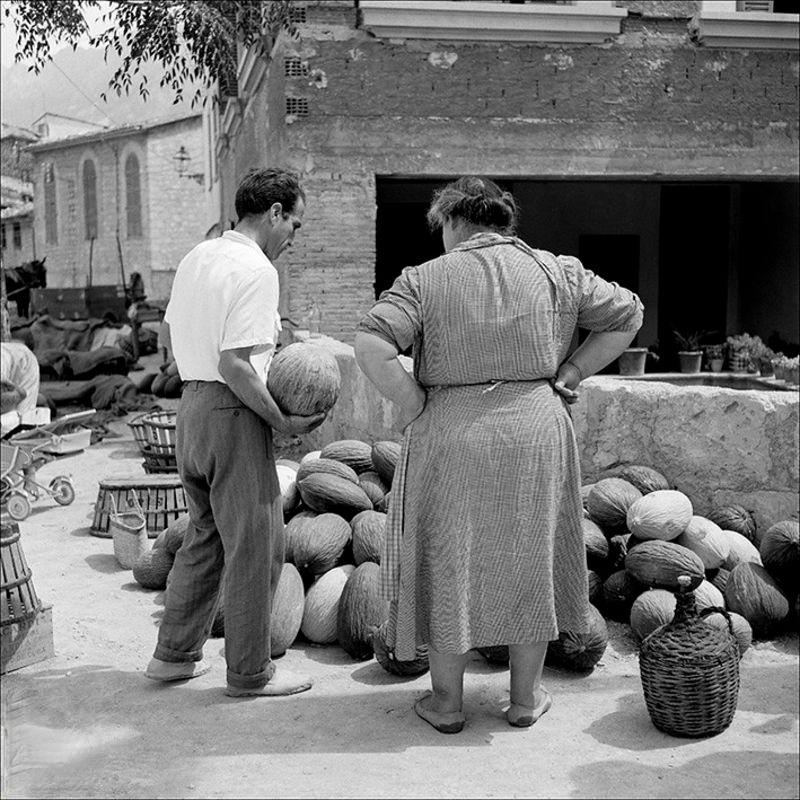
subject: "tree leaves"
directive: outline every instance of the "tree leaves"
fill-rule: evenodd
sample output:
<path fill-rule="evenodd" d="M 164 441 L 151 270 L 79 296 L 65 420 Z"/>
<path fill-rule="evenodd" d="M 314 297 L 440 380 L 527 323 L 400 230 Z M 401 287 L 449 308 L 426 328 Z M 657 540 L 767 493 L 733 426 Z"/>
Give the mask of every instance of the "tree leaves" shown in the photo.
<path fill-rule="evenodd" d="M 282 31 L 295 38 L 298 34 L 289 16 L 291 0 L 134 0 L 112 0 L 100 17 L 102 30 L 89 36 L 89 46 L 103 48 L 106 63 L 111 52 L 121 59 L 107 86 L 118 94 L 129 94 L 134 87 L 145 99 L 150 90 L 140 67 L 147 62 L 159 62 L 163 69 L 159 86 L 172 88 L 176 103 L 182 102 L 186 87 L 194 87 L 191 102 L 192 108 L 207 94 L 214 82 L 224 76 L 236 75 L 239 48 L 261 47 L 265 57 L 263 43 L 276 37 Z M 101 8 L 97 0 L 10 0 L 2 4 L 3 16 L 12 20 L 17 32 L 16 62 L 30 62 L 29 69 L 38 74 L 51 58 L 54 45 L 64 42 L 75 49 L 80 39 L 90 33 L 84 12 Z"/>

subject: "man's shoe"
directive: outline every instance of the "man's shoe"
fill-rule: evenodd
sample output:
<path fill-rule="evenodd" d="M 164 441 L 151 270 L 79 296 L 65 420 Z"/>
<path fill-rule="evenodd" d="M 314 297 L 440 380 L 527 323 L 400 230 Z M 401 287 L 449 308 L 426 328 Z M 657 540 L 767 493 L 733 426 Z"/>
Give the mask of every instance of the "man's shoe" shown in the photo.
<path fill-rule="evenodd" d="M 309 690 L 313 684 L 313 679 L 299 676 L 284 668 L 277 669 L 271 678 L 264 686 L 247 688 L 235 687 L 229 684 L 225 690 L 225 694 L 232 697 L 270 696 L 285 696 L 295 694 Z"/>
<path fill-rule="evenodd" d="M 196 662 L 168 662 L 156 658 L 152 658 L 147 667 L 144 674 L 148 678 L 153 680 L 165 682 L 185 680 L 197 677 L 208 672 L 211 666 L 204 661 Z"/>

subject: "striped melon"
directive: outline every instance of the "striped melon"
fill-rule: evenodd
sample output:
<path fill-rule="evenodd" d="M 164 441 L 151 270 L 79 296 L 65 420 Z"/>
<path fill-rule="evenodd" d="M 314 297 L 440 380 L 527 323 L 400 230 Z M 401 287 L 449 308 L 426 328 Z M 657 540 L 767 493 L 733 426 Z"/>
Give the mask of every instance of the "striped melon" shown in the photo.
<path fill-rule="evenodd" d="M 283 654 L 293 644 L 300 630 L 304 607 L 305 596 L 302 578 L 295 566 L 289 563 L 284 563 L 272 602 L 270 630 L 271 630 L 271 657 L 277 657 Z"/>
<path fill-rule="evenodd" d="M 338 365 L 334 356 L 322 348 L 305 342 L 295 342 L 279 349 L 271 361 L 267 378 L 267 388 L 276 403 L 284 413 L 306 416 L 321 412 L 328 413 L 337 400 L 341 386 L 341 377 Z"/>
<path fill-rule="evenodd" d="M 683 532 L 675 539 L 676 543 L 693 551 L 700 557 L 706 570 L 717 569 L 724 564 L 729 554 L 730 546 L 728 539 L 715 523 L 702 516 L 693 515 Z"/>
<path fill-rule="evenodd" d="M 375 507 L 381 502 L 388 491 L 388 488 L 376 471 L 370 470 L 357 475 L 359 484 L 372 502 Z"/>
<path fill-rule="evenodd" d="M 320 513 L 329 512 L 338 514 L 349 520 L 360 511 L 373 509 L 373 505 L 369 498 L 359 485 L 339 476 L 325 473 L 314 473 L 298 482 L 298 488 L 304 504 L 309 508 Z"/>
<path fill-rule="evenodd" d="M 321 457 L 336 460 L 349 465 L 357 474 L 374 468 L 371 456 L 372 446 L 360 440 L 348 439 L 333 441 L 322 448 Z"/>
<path fill-rule="evenodd" d="M 350 523 L 352 531 L 352 549 L 354 562 L 357 566 L 366 561 L 371 561 L 380 565 L 381 556 L 385 540 L 385 534 L 387 515 L 373 510 L 365 510 L 354 516 Z"/>
<path fill-rule="evenodd" d="M 371 459 L 375 470 L 387 486 L 391 486 L 395 470 L 401 454 L 401 444 L 391 441 L 378 441 L 373 444 L 371 452 Z"/>
<path fill-rule="evenodd" d="M 327 458 L 320 457 L 301 464 L 297 471 L 296 479 L 298 482 L 313 474 L 323 473 L 338 476 L 347 480 L 355 484 L 359 484 L 359 479 L 354 470 L 343 462 Z"/>
<path fill-rule="evenodd" d="M 651 588 L 662 588 L 675 591 L 679 588 L 678 578 L 683 575 L 690 577 L 690 589 L 696 588 L 705 579 L 705 568 L 699 556 L 686 548 L 672 542 L 656 540 L 642 542 L 627 554 L 626 561 L 626 570 L 638 583 Z"/>
<path fill-rule="evenodd" d="M 301 570 L 305 570 L 314 575 L 323 574 L 340 563 L 351 538 L 351 526 L 345 519 L 336 514 L 326 512 L 306 519 L 292 535 L 292 563 Z"/>
<path fill-rule="evenodd" d="M 625 532 L 627 513 L 632 504 L 643 496 L 641 492 L 628 482 L 619 478 L 611 477 L 599 480 L 594 485 L 588 495 L 587 506 L 590 518 L 607 532 Z"/>
<path fill-rule="evenodd" d="M 349 577 L 340 598 L 337 614 L 337 640 L 342 648 L 354 659 L 364 660 L 373 657 L 372 637 L 374 630 L 388 618 L 388 604 L 382 597 L 379 584 L 380 567 L 372 562 L 364 562 L 353 571 Z"/>

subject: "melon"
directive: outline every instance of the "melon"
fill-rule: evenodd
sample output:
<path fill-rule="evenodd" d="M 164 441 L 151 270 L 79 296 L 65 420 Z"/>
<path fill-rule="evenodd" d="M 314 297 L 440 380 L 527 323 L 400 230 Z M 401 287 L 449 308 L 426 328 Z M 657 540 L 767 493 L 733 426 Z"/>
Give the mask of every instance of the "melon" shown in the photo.
<path fill-rule="evenodd" d="M 347 520 L 336 514 L 325 512 L 307 519 L 292 535 L 292 563 L 297 567 L 314 575 L 321 575 L 339 564 L 351 539 L 351 528 Z"/>
<path fill-rule="evenodd" d="M 711 580 L 712 585 L 716 587 L 724 596 L 727 583 L 732 570 L 725 568 L 717 569 Z"/>
<path fill-rule="evenodd" d="M 386 632 L 388 625 L 388 621 L 384 621 L 373 633 L 372 642 L 374 655 L 382 667 L 389 673 L 405 677 L 421 675 L 429 670 L 428 649 L 426 645 L 420 645 L 415 649 L 415 659 L 403 661 L 396 659 L 394 649 L 388 646 L 386 642 Z"/>
<path fill-rule="evenodd" d="M 602 594 L 602 607 L 609 618 L 618 622 L 628 624 L 632 605 L 634 601 L 646 588 L 633 578 L 623 569 L 611 574 L 603 583 Z"/>
<path fill-rule="evenodd" d="M 490 663 L 504 666 L 508 666 L 510 658 L 508 645 L 496 645 L 494 646 L 486 646 L 476 648 L 479 653 Z"/>
<path fill-rule="evenodd" d="M 607 567 L 610 572 L 614 572 L 621 569 L 624 569 L 625 559 L 627 555 L 629 542 L 631 538 L 632 534 L 622 534 L 613 536 L 608 540 L 609 552 Z"/>
<path fill-rule="evenodd" d="M 582 505 L 585 511 L 588 513 L 588 498 L 595 483 L 589 483 L 581 486 L 580 491 L 580 496 Z"/>
<path fill-rule="evenodd" d="M 779 631 L 789 614 L 789 603 L 778 584 L 763 566 L 743 561 L 732 570 L 727 582 L 724 595 L 728 609 L 743 616 L 752 627 L 754 637 L 760 639 L 769 638 Z"/>
<path fill-rule="evenodd" d="M 665 476 L 656 470 L 648 466 L 642 465 L 627 465 L 617 471 L 616 476 L 617 477 L 627 481 L 640 491 L 642 495 L 659 490 L 669 490 L 671 487 Z"/>
<path fill-rule="evenodd" d="M 598 573 L 590 569 L 588 572 L 588 594 L 590 603 L 594 605 L 600 605 L 602 601 L 603 579 Z"/>
<path fill-rule="evenodd" d="M 321 450 L 314 450 L 310 451 L 300 458 L 299 467 L 309 462 L 315 460 L 321 456 Z"/>
<path fill-rule="evenodd" d="M 336 641 L 337 614 L 340 597 L 348 578 L 355 568 L 353 565 L 348 564 L 333 568 L 318 578 L 308 589 L 306 593 L 300 630 L 305 638 L 316 644 L 330 644 Z"/>
<path fill-rule="evenodd" d="M 307 416 L 321 412 L 326 413 L 330 411 L 338 398 L 341 387 L 341 377 L 338 365 L 334 356 L 323 348 L 304 342 L 294 342 L 279 349 L 271 361 L 267 378 L 267 388 L 276 403 L 285 414 Z"/>
<path fill-rule="evenodd" d="M 296 479 L 298 482 L 313 474 L 317 474 L 321 473 L 335 475 L 345 479 L 354 484 L 358 485 L 359 481 L 358 477 L 353 469 L 347 465 L 339 461 L 328 458 L 320 457 L 301 464 L 297 472 Z"/>
<path fill-rule="evenodd" d="M 698 612 L 710 608 L 725 608 L 725 602 L 723 593 L 708 580 L 703 580 L 694 590 L 696 607 Z"/>
<path fill-rule="evenodd" d="M 384 513 L 388 513 L 392 493 L 390 489 L 390 491 L 386 493 L 381 501 L 375 505 L 375 510 L 380 511 Z"/>
<path fill-rule="evenodd" d="M 626 527 L 626 521 L 628 510 L 634 502 L 642 498 L 641 492 L 628 482 L 619 478 L 612 477 L 602 479 L 595 483 L 588 495 L 587 506 L 590 518 L 605 530 L 610 531 L 624 531 Z"/>
<path fill-rule="evenodd" d="M 168 575 L 173 565 L 175 556 L 164 547 L 147 550 L 134 562 L 132 570 L 133 577 L 143 588 L 161 590 L 166 588 Z"/>
<path fill-rule="evenodd" d="M 298 482 L 298 488 L 303 502 L 309 509 L 322 513 L 327 512 L 336 513 L 350 520 L 357 512 L 365 510 L 371 510 L 373 506 L 367 495 L 359 485 L 339 476 L 323 473 L 315 473 Z"/>
<path fill-rule="evenodd" d="M 278 458 L 276 461 L 276 466 L 286 466 L 292 468 L 296 473 L 299 468 L 300 464 L 296 461 L 291 459 L 283 458 Z"/>
<path fill-rule="evenodd" d="M 641 584 L 650 588 L 662 588 L 675 591 L 679 588 L 678 577 L 685 575 L 691 579 L 690 588 L 695 589 L 705 578 L 705 568 L 702 561 L 698 555 L 684 547 L 672 542 L 657 540 L 644 541 L 627 554 L 626 561 L 626 571 Z"/>
<path fill-rule="evenodd" d="M 285 515 L 291 514 L 299 505 L 300 499 L 296 484 L 296 480 L 297 470 L 292 467 L 285 464 L 276 464 L 276 468 L 281 494 L 283 511 Z"/>
<path fill-rule="evenodd" d="M 300 629 L 304 610 L 305 593 L 302 579 L 296 567 L 290 563 L 284 563 L 282 569 L 274 595 L 272 603 L 270 628 L 271 632 L 271 657 L 277 657 L 283 654 L 294 642 Z"/>
<path fill-rule="evenodd" d="M 609 557 L 609 543 L 605 535 L 599 526 L 590 519 L 584 517 L 581 521 L 588 568 L 592 570 L 604 571 Z"/>
<path fill-rule="evenodd" d="M 371 459 L 375 470 L 387 486 L 391 486 L 395 470 L 401 454 L 401 444 L 391 441 L 378 441 L 373 444 L 371 452 Z"/>
<path fill-rule="evenodd" d="M 322 448 L 320 457 L 332 459 L 347 464 L 357 473 L 373 470 L 373 464 L 371 456 L 372 447 L 363 441 L 352 439 L 333 441 Z"/>
<path fill-rule="evenodd" d="M 558 639 L 549 643 L 546 654 L 545 663 L 576 671 L 587 671 L 592 669 L 602 658 L 608 643 L 608 632 L 605 620 L 596 608 L 589 604 L 588 630 L 581 632 L 559 632 Z"/>
<path fill-rule="evenodd" d="M 729 550 L 728 556 L 722 564 L 722 568 L 729 571 L 733 569 L 738 563 L 747 562 L 761 564 L 762 562 L 759 551 L 752 542 L 743 535 L 735 531 L 731 530 L 721 529 L 728 542 Z"/>
<path fill-rule="evenodd" d="M 661 589 L 652 589 L 640 594 L 633 602 L 630 613 L 630 626 L 640 642 L 661 626 L 673 620 L 677 603 L 675 595 L 669 591 Z"/>
<path fill-rule="evenodd" d="M 757 545 L 757 531 L 755 521 L 752 513 L 741 505 L 735 504 L 726 506 L 715 506 L 705 516 L 723 529 L 736 531 Z"/>
<path fill-rule="evenodd" d="M 352 545 L 353 559 L 356 566 L 369 560 L 380 565 L 381 556 L 385 540 L 385 534 L 387 515 L 373 510 L 367 510 L 357 513 L 350 522 L 352 533 Z"/>
<path fill-rule="evenodd" d="M 182 544 L 190 522 L 189 514 L 182 514 L 157 535 L 152 545 L 153 549 L 164 549 L 169 553 L 174 556 Z"/>
<path fill-rule="evenodd" d="M 800 526 L 796 520 L 785 520 L 775 524 L 766 530 L 760 541 L 759 550 L 764 567 L 774 577 L 789 591 L 793 593 L 800 588 Z"/>
<path fill-rule="evenodd" d="M 675 539 L 675 543 L 690 549 L 700 557 L 706 570 L 716 569 L 723 565 L 729 554 L 730 546 L 728 539 L 723 533 L 721 528 L 706 518 L 694 514 L 681 535 Z"/>
<path fill-rule="evenodd" d="M 373 504 L 373 506 L 377 506 L 382 500 L 388 491 L 388 488 L 376 471 L 370 470 L 358 475 L 358 482 Z"/>
<path fill-rule="evenodd" d="M 341 647 L 355 660 L 365 660 L 373 656 L 372 635 L 375 628 L 379 627 L 388 616 L 388 603 L 382 598 L 379 583 L 380 567 L 373 562 L 364 562 L 353 570 L 348 578 L 340 598 L 337 613 L 337 640 Z"/>
<path fill-rule="evenodd" d="M 733 630 L 733 635 L 736 640 L 740 659 L 752 644 L 753 635 L 752 628 L 745 618 L 738 614 L 733 612 L 728 612 Z M 730 629 L 727 617 L 720 612 L 714 612 L 702 617 L 703 621 L 715 627 L 726 631 L 730 633 Z"/>
<path fill-rule="evenodd" d="M 307 536 L 306 528 L 317 515 L 314 511 L 299 511 L 284 525 L 284 561 L 287 562 L 295 563 L 295 549 L 296 543 Z"/>
<path fill-rule="evenodd" d="M 671 541 L 677 538 L 685 530 L 693 515 L 693 509 L 690 499 L 682 492 L 675 490 L 657 490 L 644 495 L 631 505 L 627 513 L 627 526 L 631 533 L 642 539 Z"/>

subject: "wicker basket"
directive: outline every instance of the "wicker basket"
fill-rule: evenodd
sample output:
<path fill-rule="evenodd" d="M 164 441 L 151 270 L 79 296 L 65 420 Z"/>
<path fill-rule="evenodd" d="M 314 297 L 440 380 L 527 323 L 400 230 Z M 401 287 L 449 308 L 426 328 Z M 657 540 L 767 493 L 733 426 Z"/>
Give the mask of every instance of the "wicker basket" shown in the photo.
<path fill-rule="evenodd" d="M 165 452 L 171 448 L 173 455 L 176 441 L 176 411 L 158 411 L 146 414 L 142 421 L 146 429 L 148 444 L 152 446 L 159 452 Z"/>
<path fill-rule="evenodd" d="M 742 373 L 747 372 L 750 367 L 751 361 L 749 357 L 744 352 L 731 352 L 729 356 L 729 370 L 735 373 Z"/>
<path fill-rule="evenodd" d="M 142 453 L 144 457 L 144 461 L 143 466 L 147 474 L 170 473 L 177 473 L 178 469 L 174 445 L 170 448 L 157 448 L 154 446 L 148 445 L 142 448 Z"/>
<path fill-rule="evenodd" d="M 114 554 L 120 565 L 126 569 L 132 569 L 139 557 L 149 549 L 148 536 L 145 517 L 137 496 L 135 492 L 130 492 L 129 496 L 133 498 L 133 510 L 122 512 L 118 511 L 115 499 L 111 495 L 111 500 L 113 511 L 109 516 L 109 531 L 112 535 Z"/>
<path fill-rule="evenodd" d="M 0 582 L 0 626 L 25 623 L 33 619 L 42 608 L 42 604 L 36 593 L 32 580 L 32 572 L 28 566 L 21 546 L 19 527 L 15 522 L 3 523 L 0 538 L 0 560 L 2 564 L 2 578 Z M 4 653 L 4 660 L 8 654 Z"/>
<path fill-rule="evenodd" d="M 674 736 L 697 738 L 715 735 L 729 727 L 736 709 L 739 686 L 739 653 L 730 618 L 725 609 L 716 609 L 728 619 L 729 632 L 704 623 L 697 615 L 694 592 L 689 589 L 690 578 L 681 575 L 675 616 L 672 622 L 656 630 L 643 641 L 640 652 L 640 672 L 647 709 L 656 728 Z"/>
<path fill-rule="evenodd" d="M 128 423 L 128 425 L 132 432 L 137 443 L 142 451 L 149 445 L 147 429 L 143 419 L 148 415 L 145 413 L 137 416 Z"/>

